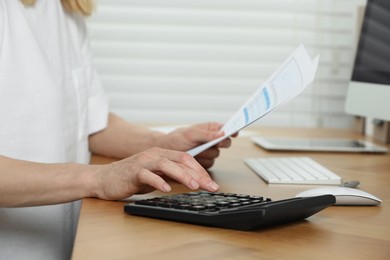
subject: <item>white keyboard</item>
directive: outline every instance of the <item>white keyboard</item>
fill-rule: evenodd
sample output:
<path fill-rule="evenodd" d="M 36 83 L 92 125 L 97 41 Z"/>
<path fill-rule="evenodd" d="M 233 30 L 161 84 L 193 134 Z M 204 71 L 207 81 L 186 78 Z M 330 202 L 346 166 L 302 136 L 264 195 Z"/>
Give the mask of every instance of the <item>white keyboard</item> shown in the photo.
<path fill-rule="evenodd" d="M 248 158 L 243 161 L 257 174 L 267 182 L 271 184 L 319 184 L 342 185 L 342 178 L 308 157 L 277 157 L 273 158 Z"/>

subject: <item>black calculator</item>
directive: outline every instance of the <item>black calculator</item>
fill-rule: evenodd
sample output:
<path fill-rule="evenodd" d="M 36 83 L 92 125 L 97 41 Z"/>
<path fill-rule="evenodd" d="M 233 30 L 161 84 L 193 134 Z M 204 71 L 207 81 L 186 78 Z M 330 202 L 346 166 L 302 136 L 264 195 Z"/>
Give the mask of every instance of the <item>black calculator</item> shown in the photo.
<path fill-rule="evenodd" d="M 161 219 L 215 227 L 225 228 L 239 230 L 253 230 L 274 225 L 305 219 L 335 203 L 335 197 L 332 195 L 324 195 L 312 197 L 298 197 L 274 201 L 269 198 L 251 195 L 230 193 L 200 191 L 162 196 L 138 201 L 131 203 L 125 204 L 124 211 L 129 214 Z"/>

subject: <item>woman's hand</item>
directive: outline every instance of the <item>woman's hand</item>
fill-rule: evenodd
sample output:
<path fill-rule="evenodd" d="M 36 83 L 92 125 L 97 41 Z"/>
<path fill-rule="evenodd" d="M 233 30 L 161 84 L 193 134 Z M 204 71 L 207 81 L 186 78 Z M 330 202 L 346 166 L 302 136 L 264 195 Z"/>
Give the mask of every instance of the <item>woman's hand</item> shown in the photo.
<path fill-rule="evenodd" d="M 137 193 L 142 193 L 149 192 L 155 189 L 165 192 L 169 192 L 171 188 L 167 182 L 162 178 L 165 176 L 175 180 L 185 185 L 190 189 L 195 190 L 199 188 L 213 192 L 219 190 L 219 185 L 214 182 L 204 168 L 191 156 L 185 152 L 182 152 L 157 148 L 152 148 L 145 151 L 125 159 L 112 163 L 108 165 L 96 166 L 93 176 L 93 195 L 98 198 L 102 199 L 111 200 L 123 199 Z"/>
<path fill-rule="evenodd" d="M 222 124 L 214 122 L 210 122 L 208 123 L 204 123 L 182 128 L 179 128 L 173 131 L 162 137 L 162 143 L 161 147 L 176 150 L 183 151 L 187 151 L 195 147 L 213 140 L 220 137 L 224 135 L 224 133 L 220 131 L 222 127 Z M 195 157 L 198 162 L 206 169 L 210 168 L 214 163 L 215 159 L 219 156 L 220 152 L 220 148 L 228 148 L 231 144 L 231 140 L 232 139 L 228 138 L 218 144 L 199 154 Z"/>
<path fill-rule="evenodd" d="M 170 150 L 182 151 L 185 152 L 195 147 L 225 135 L 221 130 L 222 124 L 213 122 L 197 124 L 192 126 L 177 129 L 167 134 L 151 130 L 147 128 L 130 124 L 126 121 L 114 114 L 110 113 L 107 128 L 90 136 L 89 139 L 89 148 L 92 153 L 109 157 L 120 158 L 125 158 L 139 153 L 153 147 L 158 147 Z M 219 156 L 220 148 L 228 148 L 231 144 L 231 139 L 228 138 L 196 156 L 196 160 L 206 169 L 210 168 L 214 163 L 215 159 Z"/>

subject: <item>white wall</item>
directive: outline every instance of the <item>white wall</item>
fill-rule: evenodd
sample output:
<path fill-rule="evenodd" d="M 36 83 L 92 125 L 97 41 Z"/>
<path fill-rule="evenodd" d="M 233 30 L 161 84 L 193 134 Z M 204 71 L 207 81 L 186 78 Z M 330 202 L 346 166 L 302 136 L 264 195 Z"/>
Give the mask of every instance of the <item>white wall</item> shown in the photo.
<path fill-rule="evenodd" d="M 304 44 L 312 56 L 320 53 L 321 59 L 315 82 L 296 99 L 259 121 L 258 124 L 269 126 L 329 127 L 344 128 L 351 126 L 352 118 L 344 113 L 344 100 L 353 61 L 356 29 L 355 13 L 358 5 L 364 4 L 366 0 L 99 0 L 96 14 L 88 21 L 95 61 L 110 99 L 112 110 L 130 121 L 143 122 L 191 123 L 213 120 L 225 122 L 254 91 L 300 43 Z"/>

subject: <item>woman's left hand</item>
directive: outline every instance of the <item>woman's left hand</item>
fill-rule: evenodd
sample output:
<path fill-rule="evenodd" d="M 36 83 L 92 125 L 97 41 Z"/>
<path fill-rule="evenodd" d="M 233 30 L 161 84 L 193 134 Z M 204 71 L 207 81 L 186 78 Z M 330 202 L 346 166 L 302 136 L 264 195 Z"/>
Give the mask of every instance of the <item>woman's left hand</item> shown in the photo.
<path fill-rule="evenodd" d="M 195 147 L 213 140 L 220 137 L 224 135 L 224 133 L 220 131 L 223 125 L 219 123 L 213 122 L 203 123 L 194 125 L 187 127 L 179 128 L 169 133 L 163 137 L 162 143 L 162 147 L 169 149 L 177 150 L 182 151 L 186 151 L 191 149 Z M 216 145 L 197 155 L 195 158 L 205 169 L 212 167 L 216 159 L 220 153 L 220 148 L 226 148 L 230 147 L 231 143 L 231 138 L 227 138 Z"/>

